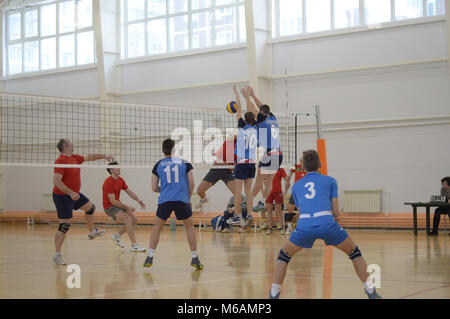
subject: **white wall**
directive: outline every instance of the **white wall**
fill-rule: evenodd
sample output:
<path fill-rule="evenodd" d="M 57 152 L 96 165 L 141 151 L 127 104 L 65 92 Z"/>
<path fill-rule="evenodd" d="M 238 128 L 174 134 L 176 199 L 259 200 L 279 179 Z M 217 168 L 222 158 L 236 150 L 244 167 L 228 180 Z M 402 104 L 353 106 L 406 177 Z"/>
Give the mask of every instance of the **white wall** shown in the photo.
<path fill-rule="evenodd" d="M 384 29 L 270 43 L 272 59 L 271 69 L 274 77 L 272 81 L 273 110 L 286 112 L 286 95 L 284 78 L 279 78 L 287 68 L 289 76 L 288 80 L 289 112 L 314 112 L 314 105 L 320 105 L 327 148 L 329 174 L 338 178 L 341 194 L 343 189 L 383 189 L 390 194 L 390 212 L 409 212 L 409 208 L 403 205 L 404 201 L 424 200 L 439 192 L 441 177 L 450 175 L 448 138 L 450 134 L 450 75 L 448 63 L 448 38 L 445 21 L 437 21 Z M 244 47 L 229 50 L 122 64 L 117 64 L 115 71 L 108 70 L 107 80 L 109 90 L 115 90 L 117 99 L 127 102 L 222 108 L 232 97 L 231 81 L 242 87 L 248 79 L 247 53 Z M 49 95 L 84 97 L 98 95 L 96 70 L 79 71 L 4 81 L 4 90 L 9 91 Z M 35 210 L 39 208 L 42 194 L 51 191 L 51 169 L 6 168 L 4 176 L 5 184 L 5 210 Z M 146 202 L 150 211 L 155 209 L 156 196 L 150 192 L 149 171 L 135 170 L 124 170 L 123 174 L 129 184 Z M 105 176 L 102 170 L 84 169 L 82 191 L 101 206 L 101 185 Z M 229 195 L 220 181 L 209 195 L 211 201 L 206 205 L 206 210 L 219 211 L 224 209 Z M 303 133 L 299 135 L 299 150 L 315 147 L 315 134 Z M 207 170 L 195 170 L 196 184 L 200 182 Z M 300 123 L 313 123 L 313 118 L 302 118 Z M 443 117 L 429 121 L 425 118 L 430 116 Z M 370 128 L 370 126 L 389 126 L 385 128 Z"/>

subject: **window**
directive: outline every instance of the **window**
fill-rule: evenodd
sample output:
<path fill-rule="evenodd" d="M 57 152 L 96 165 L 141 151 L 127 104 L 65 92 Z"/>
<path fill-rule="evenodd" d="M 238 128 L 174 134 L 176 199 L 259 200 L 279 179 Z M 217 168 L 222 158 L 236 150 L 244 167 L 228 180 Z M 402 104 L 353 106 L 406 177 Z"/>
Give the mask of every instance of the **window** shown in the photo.
<path fill-rule="evenodd" d="M 93 25 L 92 0 L 63 0 L 61 1 L 51 1 L 22 8 L 6 11 L 5 15 L 7 19 L 5 34 L 6 34 L 6 60 L 5 75 L 12 75 L 21 73 L 34 72 L 95 63 L 95 47 Z"/>
<path fill-rule="evenodd" d="M 306 32 L 315 32 L 319 31 L 328 30 L 331 28 L 331 15 L 330 0 L 306 0 Z"/>
<path fill-rule="evenodd" d="M 121 42 L 121 55 L 123 59 L 147 56 L 151 55 L 185 51 L 193 49 L 203 49 L 243 42 L 246 40 L 246 34 L 244 0 L 121 0 Z"/>
<path fill-rule="evenodd" d="M 388 22 L 393 22 L 408 19 L 420 18 L 426 16 L 445 15 L 445 0 L 294 0 L 272 0 L 272 18 L 273 22 L 272 33 L 273 37 L 285 36 L 338 29 L 350 28 L 365 25 L 378 24 Z"/>
<path fill-rule="evenodd" d="M 360 20 L 359 15 L 360 11 L 359 4 L 359 0 L 334 0 L 334 28 L 338 29 L 341 28 L 347 28 L 356 26 L 360 25 Z"/>
<path fill-rule="evenodd" d="M 421 17 L 419 16 L 423 16 L 423 0 L 396 0 L 395 3 L 395 18 L 396 20 L 400 20 Z"/>
<path fill-rule="evenodd" d="M 427 0 L 426 3 L 427 16 L 444 15 L 445 13 L 445 0 Z"/>

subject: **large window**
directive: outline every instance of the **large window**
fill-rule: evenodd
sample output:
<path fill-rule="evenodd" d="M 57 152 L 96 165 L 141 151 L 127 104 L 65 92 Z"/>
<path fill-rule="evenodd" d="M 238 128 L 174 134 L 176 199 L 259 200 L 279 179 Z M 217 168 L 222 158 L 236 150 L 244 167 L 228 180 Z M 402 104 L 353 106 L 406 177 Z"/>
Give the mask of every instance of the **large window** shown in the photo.
<path fill-rule="evenodd" d="M 35 5 L 13 10 L 6 10 L 5 15 L 6 22 L 5 34 L 6 60 L 5 75 L 41 71 L 90 64 L 95 63 L 95 47 L 93 27 L 92 0 L 70 0 L 66 1 L 48 1 Z"/>
<path fill-rule="evenodd" d="M 121 0 L 121 50 L 123 59 L 190 50 L 217 47 L 246 41 L 244 0 Z"/>
<path fill-rule="evenodd" d="M 358 26 L 392 22 L 429 16 L 445 15 L 445 0 L 294 0 L 272 0 L 273 14 L 273 37 L 277 37 L 323 31 L 329 31 L 337 29 L 349 28 Z"/>

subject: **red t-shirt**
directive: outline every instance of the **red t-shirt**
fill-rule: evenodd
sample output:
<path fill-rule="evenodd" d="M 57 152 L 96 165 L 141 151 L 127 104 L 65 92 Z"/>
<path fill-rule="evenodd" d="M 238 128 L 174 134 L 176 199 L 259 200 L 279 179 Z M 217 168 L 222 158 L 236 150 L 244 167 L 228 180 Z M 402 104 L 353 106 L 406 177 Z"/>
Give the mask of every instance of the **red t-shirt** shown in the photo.
<path fill-rule="evenodd" d="M 54 173 L 63 175 L 62 181 L 68 188 L 77 193 L 79 193 L 81 186 L 80 168 L 74 168 L 54 167 Z M 79 155 L 75 155 L 69 156 L 61 155 L 56 159 L 55 164 L 73 164 L 78 165 L 84 163 L 84 157 Z M 60 195 L 67 195 L 55 186 L 53 189 L 53 193 Z"/>
<path fill-rule="evenodd" d="M 105 180 L 105 181 L 103 185 L 103 206 L 105 210 L 113 206 L 110 201 L 108 194 L 110 194 L 114 193 L 116 201 L 117 200 L 119 200 L 121 190 L 125 190 L 129 188 L 124 180 L 124 179 L 119 176 L 116 180 L 111 176 Z"/>
<path fill-rule="evenodd" d="M 291 172 L 294 173 L 295 173 L 295 178 L 294 183 L 295 183 L 301 179 L 307 174 L 305 170 L 300 167 L 302 166 L 298 165 L 295 165 L 295 169 L 291 169 Z"/>
<path fill-rule="evenodd" d="M 237 140 L 237 137 L 233 137 L 226 140 L 223 144 L 221 148 L 214 154 L 220 162 L 221 161 L 227 164 L 233 164 L 237 161 L 237 156 L 234 152 Z"/>
<path fill-rule="evenodd" d="M 282 178 L 286 178 L 288 176 L 283 168 L 280 168 L 275 175 L 273 179 L 272 188 L 271 192 L 274 193 L 282 193 L 282 186 L 281 184 Z"/>

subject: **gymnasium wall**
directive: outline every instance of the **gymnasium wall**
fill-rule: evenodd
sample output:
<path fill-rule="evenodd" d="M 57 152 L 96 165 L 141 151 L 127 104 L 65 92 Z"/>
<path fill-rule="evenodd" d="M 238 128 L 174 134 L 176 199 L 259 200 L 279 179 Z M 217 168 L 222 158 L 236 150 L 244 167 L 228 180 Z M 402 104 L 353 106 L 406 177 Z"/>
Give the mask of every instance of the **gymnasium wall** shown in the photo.
<path fill-rule="evenodd" d="M 341 193 L 345 189 L 384 189 L 383 209 L 392 212 L 409 212 L 410 208 L 403 205 L 404 201 L 425 200 L 440 191 L 440 178 L 450 174 L 448 138 L 450 134 L 450 112 L 448 52 L 445 21 L 437 20 L 432 22 L 330 36 L 313 37 L 288 41 L 276 41 L 268 45 L 272 55 L 272 107 L 280 113 L 286 110 L 285 79 L 279 77 L 288 69 L 289 112 L 313 112 L 316 104 L 320 104 L 327 149 L 329 175 L 337 177 Z M 119 83 L 114 97 L 117 101 L 222 108 L 232 97 L 231 81 L 243 86 L 248 77 L 246 48 L 236 47 L 229 50 L 120 64 L 116 65 L 110 82 Z M 6 91 L 61 96 L 86 97 L 98 95 L 96 69 L 4 81 L 2 88 Z M 4 210 L 36 210 L 40 208 L 42 193 L 51 193 L 52 174 L 50 169 L 6 168 L 4 175 Z M 122 170 L 128 184 L 146 201 L 149 210 L 154 209 L 156 200 L 150 189 L 150 171 Z M 83 169 L 82 173 L 84 193 L 101 205 L 101 185 L 106 173 L 100 170 Z M 299 149 L 315 148 L 315 134 L 311 133 L 313 118 L 302 118 L 299 139 Z M 225 187 L 220 182 L 209 196 L 211 201 L 204 207 L 211 211 L 223 210 L 229 197 Z M 207 170 L 195 170 L 197 186 Z"/>

